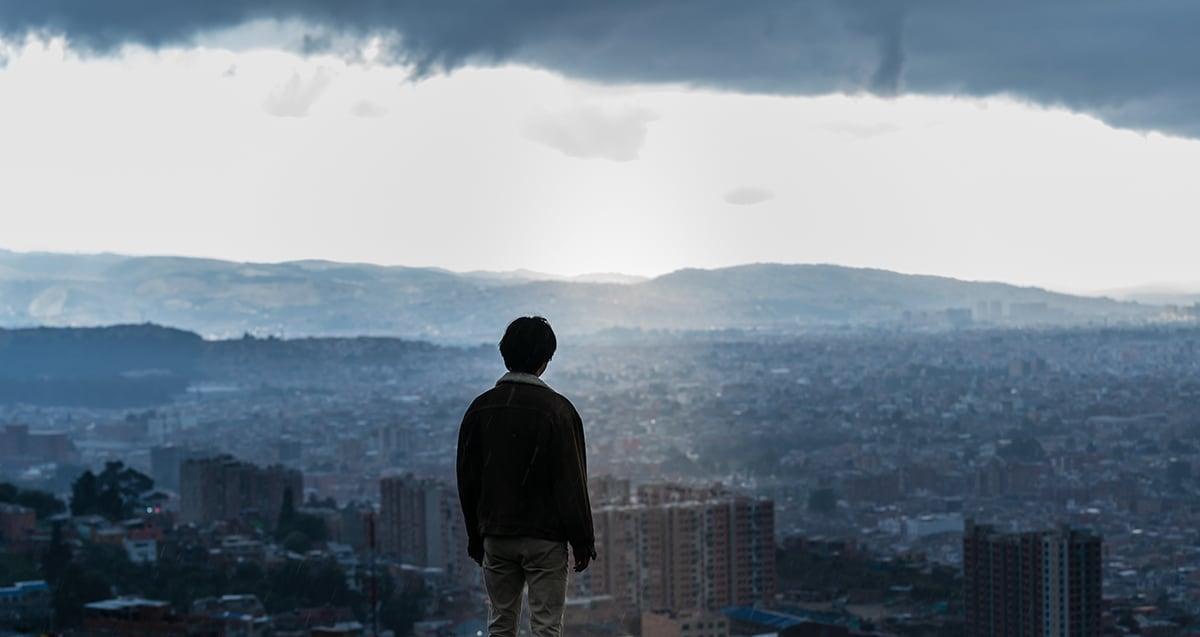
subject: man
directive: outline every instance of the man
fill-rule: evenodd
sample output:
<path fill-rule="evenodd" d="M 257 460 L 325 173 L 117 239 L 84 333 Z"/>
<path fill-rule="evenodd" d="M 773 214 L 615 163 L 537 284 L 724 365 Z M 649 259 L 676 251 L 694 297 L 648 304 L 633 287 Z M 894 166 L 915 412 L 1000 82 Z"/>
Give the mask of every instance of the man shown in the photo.
<path fill-rule="evenodd" d="M 468 532 L 468 555 L 483 567 L 484 583 L 490 600 L 489 635 L 493 637 L 515 637 L 523 588 L 528 584 L 531 631 L 535 637 L 558 637 L 561 633 L 567 578 L 567 544 L 572 548 L 575 572 L 582 572 L 596 556 L 587 480 L 585 444 L 581 418 L 572 404 L 540 379 L 556 350 L 556 336 L 545 318 L 520 317 L 510 323 L 498 347 L 508 370 L 492 388 L 475 399 L 465 414 L 459 431 L 457 462 L 458 490 Z"/>

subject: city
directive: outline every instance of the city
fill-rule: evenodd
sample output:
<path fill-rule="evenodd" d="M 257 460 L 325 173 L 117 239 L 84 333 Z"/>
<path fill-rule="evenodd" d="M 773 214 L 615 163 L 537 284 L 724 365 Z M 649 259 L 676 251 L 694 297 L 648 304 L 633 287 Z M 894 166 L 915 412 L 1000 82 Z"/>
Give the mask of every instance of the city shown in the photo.
<path fill-rule="evenodd" d="M 960 635 L 988 598 L 978 582 L 1019 575 L 978 563 L 981 546 L 1023 546 L 1019 534 L 1092 533 L 1088 558 L 1069 569 L 1090 608 L 1078 621 L 1103 622 L 1104 634 L 1174 634 L 1189 627 L 1200 610 L 1196 536 L 1200 329 L 1181 324 L 1083 329 L 1009 329 L 980 323 L 975 328 L 933 332 L 870 330 L 796 336 L 742 333 L 600 336 L 564 349 L 547 381 L 575 400 L 585 421 L 599 560 L 571 583 L 567 629 L 601 635 L 666 634 L 688 624 L 718 634 L 794 633 Z M 456 635 L 485 629 L 478 568 L 470 562 L 453 479 L 454 444 L 463 406 L 499 374 L 493 347 L 452 347 L 384 339 L 244 339 L 210 342 L 199 364 L 203 377 L 174 401 L 149 408 L 9 405 L 2 411 L 5 482 L 12 484 L 2 511 L 9 596 L 23 600 L 8 617 L 42 630 L 60 621 L 86 627 L 174 621 L 199 634 L 224 621 L 226 634 L 288 634 L 299 613 L 328 634 L 369 634 L 372 627 L 422 635 Z M 105 567 L 73 584 L 113 592 L 95 603 L 46 591 L 44 558 L 59 547 Z M 278 569 L 299 569 L 320 586 L 302 593 L 279 591 Z M 82 504 L 78 467 L 104 467 L 93 476 L 96 505 Z M 109 482 L 121 496 L 101 505 Z M 153 584 L 184 577 L 187 588 Z M 325 604 L 310 590 L 330 590 Z"/>

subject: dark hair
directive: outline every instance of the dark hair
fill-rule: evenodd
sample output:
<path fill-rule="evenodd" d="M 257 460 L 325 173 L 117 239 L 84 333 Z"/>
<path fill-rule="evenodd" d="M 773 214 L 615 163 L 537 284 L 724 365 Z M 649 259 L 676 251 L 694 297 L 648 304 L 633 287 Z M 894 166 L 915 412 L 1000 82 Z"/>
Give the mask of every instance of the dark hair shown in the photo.
<path fill-rule="evenodd" d="M 516 372 L 536 373 L 542 365 L 550 360 L 555 352 L 557 344 L 554 332 L 547 320 L 540 316 L 525 316 L 513 320 L 508 326 L 499 344 L 499 349 L 508 370 Z"/>

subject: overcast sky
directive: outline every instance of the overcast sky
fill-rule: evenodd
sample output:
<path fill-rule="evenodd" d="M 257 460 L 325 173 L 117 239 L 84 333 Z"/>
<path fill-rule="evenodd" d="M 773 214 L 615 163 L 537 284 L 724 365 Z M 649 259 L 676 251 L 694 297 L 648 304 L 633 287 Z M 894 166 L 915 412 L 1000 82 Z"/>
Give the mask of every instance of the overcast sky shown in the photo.
<path fill-rule="evenodd" d="M 824 262 L 1081 290 L 1200 279 L 1200 143 L 1191 137 L 1200 127 L 1185 113 L 1197 76 L 1165 74 L 1158 83 L 1123 93 L 1106 82 L 1049 92 L 1039 81 L 948 90 L 930 51 L 889 40 L 887 15 L 862 21 L 865 43 L 835 41 L 823 50 L 843 63 L 832 73 L 801 68 L 794 84 L 778 61 L 762 59 L 763 76 L 712 76 L 692 61 L 651 58 L 639 69 L 571 55 L 571 38 L 546 38 L 478 52 L 398 47 L 387 34 L 319 32 L 288 22 L 240 22 L 150 36 L 108 29 L 104 40 L 53 15 L 26 17 L 41 36 L 10 29 L 0 39 L 0 245 L 6 249 L 194 255 L 257 261 L 319 258 L 470 270 L 527 268 L 557 273 L 618 272 L 652 275 L 683 267 L 716 267 L 749 262 Z M 1040 71 L 1035 65 L 992 72 L 997 78 Z"/>

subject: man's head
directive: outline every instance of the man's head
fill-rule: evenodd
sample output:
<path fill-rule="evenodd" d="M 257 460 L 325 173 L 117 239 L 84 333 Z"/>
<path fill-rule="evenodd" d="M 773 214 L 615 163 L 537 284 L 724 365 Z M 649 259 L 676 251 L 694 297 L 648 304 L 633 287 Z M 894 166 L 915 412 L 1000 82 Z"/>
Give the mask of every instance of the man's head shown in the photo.
<path fill-rule="evenodd" d="M 556 350 L 556 337 L 548 321 L 540 315 L 516 318 L 508 326 L 504 335 L 499 344 L 499 348 L 507 369 L 514 372 L 522 372 L 541 375 Z"/>

